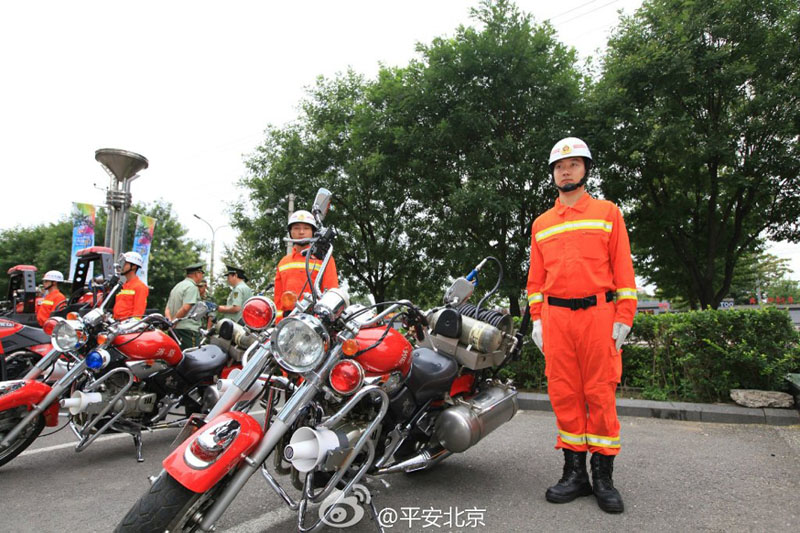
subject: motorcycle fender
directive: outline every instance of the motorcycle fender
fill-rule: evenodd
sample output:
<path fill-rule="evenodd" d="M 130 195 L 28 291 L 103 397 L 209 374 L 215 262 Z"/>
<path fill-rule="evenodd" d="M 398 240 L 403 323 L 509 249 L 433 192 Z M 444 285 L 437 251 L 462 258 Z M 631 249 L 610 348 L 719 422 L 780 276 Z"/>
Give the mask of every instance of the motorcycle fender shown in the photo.
<path fill-rule="evenodd" d="M 53 348 L 52 344 L 38 344 L 40 345 L 35 345 L 28 347 L 29 350 L 43 357 L 47 355 Z"/>
<path fill-rule="evenodd" d="M 203 493 L 211 488 L 242 461 L 243 457 L 247 455 L 263 437 L 263 431 L 259 423 L 248 414 L 233 411 L 222 414 L 207 422 L 202 428 L 187 439 L 181 444 L 162 462 L 162 466 L 171 476 L 188 489 L 196 493 Z M 198 469 L 187 464 L 185 457 L 186 451 L 199 436 L 220 424 L 232 420 L 237 421 L 240 425 L 240 430 L 235 439 L 215 461 L 203 469 Z"/>
<path fill-rule="evenodd" d="M 44 383 L 34 380 L 18 381 L 22 386 L 14 387 L 8 392 L 4 394 L 0 394 L 0 412 L 23 405 L 27 405 L 29 410 L 33 409 L 33 406 L 42 401 L 47 394 L 51 391 L 51 387 Z M 58 424 L 58 416 L 59 406 L 58 402 L 54 402 L 44 410 L 45 421 L 47 426 L 54 426 Z M 15 382 L 1 382 L 5 385 Z"/>

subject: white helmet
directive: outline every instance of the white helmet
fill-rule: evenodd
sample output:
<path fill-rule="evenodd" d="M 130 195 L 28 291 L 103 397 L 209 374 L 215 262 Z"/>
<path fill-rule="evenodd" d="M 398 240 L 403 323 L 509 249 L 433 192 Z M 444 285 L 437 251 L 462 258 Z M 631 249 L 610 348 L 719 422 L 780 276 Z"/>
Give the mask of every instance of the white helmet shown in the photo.
<path fill-rule="evenodd" d="M 588 159 L 587 164 L 587 171 L 590 169 L 593 161 L 588 145 L 580 139 L 575 137 L 568 137 L 560 140 L 554 145 L 550 153 L 549 160 L 549 165 L 552 171 L 554 163 L 559 160 L 571 157 L 581 157 Z"/>
<path fill-rule="evenodd" d="M 49 271 L 43 276 L 42 281 L 46 281 L 63 282 L 64 280 L 63 274 L 61 272 L 54 270 Z"/>
<path fill-rule="evenodd" d="M 318 230 L 316 222 L 313 216 L 309 211 L 303 210 L 298 210 L 293 212 L 290 216 L 288 222 L 287 227 L 290 231 L 292 225 L 296 223 L 305 223 L 311 226 L 314 230 Z"/>
<path fill-rule="evenodd" d="M 123 254 L 123 258 L 125 262 L 135 265 L 139 267 L 143 267 L 143 260 L 142 256 L 138 253 L 134 251 L 130 251 Z"/>

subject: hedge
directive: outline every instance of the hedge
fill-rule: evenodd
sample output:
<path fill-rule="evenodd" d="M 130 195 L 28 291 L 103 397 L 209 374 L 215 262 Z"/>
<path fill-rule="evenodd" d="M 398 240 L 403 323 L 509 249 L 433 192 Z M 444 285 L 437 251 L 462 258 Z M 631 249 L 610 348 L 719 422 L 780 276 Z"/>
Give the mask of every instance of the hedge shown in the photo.
<path fill-rule="evenodd" d="M 623 350 L 623 365 L 622 386 L 641 388 L 643 397 L 658 400 L 678 400 L 708 402 L 729 401 L 729 389 L 746 388 L 769 390 L 787 390 L 786 373 L 800 371 L 800 334 L 795 330 L 787 312 L 768 307 L 758 310 L 695 311 L 683 313 L 654 315 L 637 314 L 631 335 Z M 533 342 L 527 342 L 520 360 L 510 363 L 502 374 L 513 379 L 520 388 L 545 390 L 544 360 Z"/>

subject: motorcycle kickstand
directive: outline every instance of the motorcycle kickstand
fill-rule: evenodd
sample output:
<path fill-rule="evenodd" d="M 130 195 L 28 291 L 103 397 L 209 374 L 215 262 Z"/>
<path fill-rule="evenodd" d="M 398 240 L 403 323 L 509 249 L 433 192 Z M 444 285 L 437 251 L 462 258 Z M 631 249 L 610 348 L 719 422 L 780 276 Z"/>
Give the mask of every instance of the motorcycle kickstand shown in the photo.
<path fill-rule="evenodd" d="M 368 505 L 373 519 L 376 525 L 377 529 L 380 533 L 385 533 L 383 526 L 380 519 L 379 514 L 375 506 L 374 498 L 370 498 Z"/>
<path fill-rule="evenodd" d="M 140 431 L 139 433 L 132 434 L 133 440 L 134 440 L 134 444 L 136 448 L 137 460 L 138 463 L 144 462 L 143 454 L 142 449 L 142 439 Z"/>

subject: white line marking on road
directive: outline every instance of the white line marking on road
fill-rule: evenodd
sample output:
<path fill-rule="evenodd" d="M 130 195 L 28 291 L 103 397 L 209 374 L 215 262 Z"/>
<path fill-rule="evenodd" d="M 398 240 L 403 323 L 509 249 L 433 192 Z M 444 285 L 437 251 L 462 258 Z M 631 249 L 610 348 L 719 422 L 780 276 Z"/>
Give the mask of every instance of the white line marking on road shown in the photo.
<path fill-rule="evenodd" d="M 20 457 L 53 451 L 73 447 L 78 443 L 74 442 L 68 442 L 60 444 L 26 451 L 19 454 Z M 126 433 L 117 433 L 99 437 L 93 444 L 120 438 L 125 437 L 130 437 L 130 435 Z M 264 414 L 265 410 L 261 410 L 248 413 L 252 415 Z M 161 428 L 164 429 L 179 429 L 177 428 Z M 162 431 L 160 429 L 154 431 Z"/>

